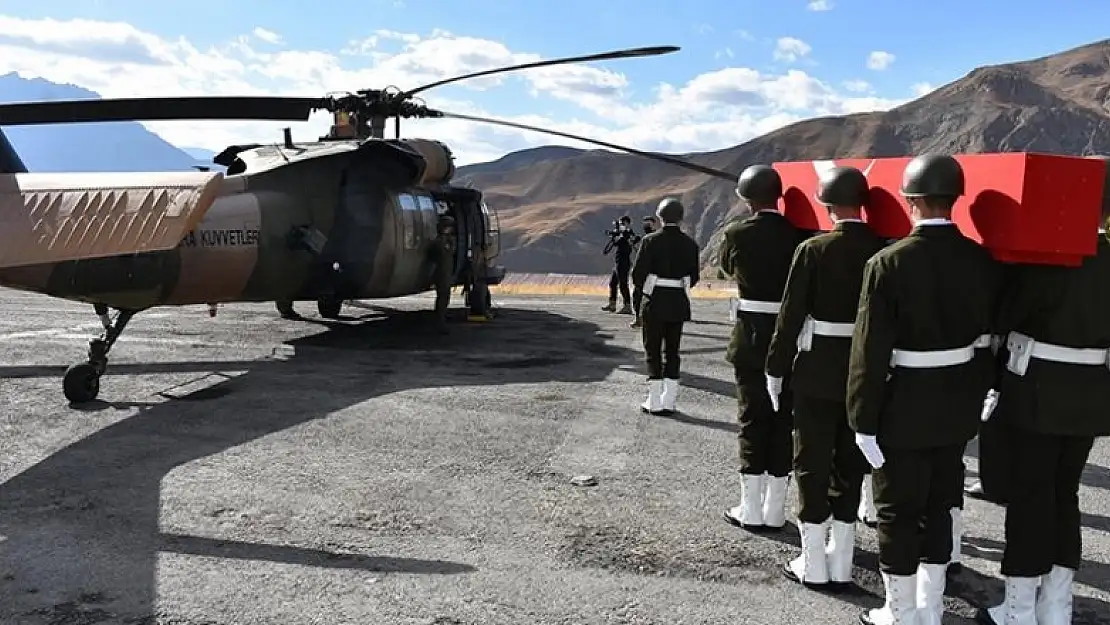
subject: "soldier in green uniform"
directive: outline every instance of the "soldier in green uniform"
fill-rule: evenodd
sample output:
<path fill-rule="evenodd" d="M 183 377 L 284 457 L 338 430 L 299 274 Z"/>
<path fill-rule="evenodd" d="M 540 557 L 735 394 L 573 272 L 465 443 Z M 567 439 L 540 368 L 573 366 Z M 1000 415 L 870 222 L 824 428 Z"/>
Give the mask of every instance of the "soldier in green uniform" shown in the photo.
<path fill-rule="evenodd" d="M 737 388 L 741 485 L 740 504 L 725 511 L 724 516 L 729 523 L 749 530 L 780 529 L 785 523 L 785 503 L 792 461 L 792 419 L 789 395 L 783 396 L 781 406 L 768 392 L 764 370 L 769 345 L 795 249 L 805 236 L 776 209 L 783 191 L 781 178 L 771 166 L 753 165 L 743 171 L 736 186 L 736 194 L 751 207 L 753 214 L 745 219 L 732 222 L 725 228 L 719 254 L 722 271 L 737 282 L 738 296 L 735 306 L 736 319 L 726 357 L 734 366 Z"/>
<path fill-rule="evenodd" d="M 447 322 L 447 310 L 450 302 L 452 281 L 455 262 L 455 246 L 456 240 L 454 219 L 448 215 L 442 215 L 437 223 L 437 238 L 433 241 L 429 251 L 435 270 L 434 277 L 436 292 L 435 309 L 437 328 L 441 333 L 446 333 L 448 329 Z"/>
<path fill-rule="evenodd" d="M 660 202 L 656 212 L 663 225 L 661 229 L 642 238 L 631 272 L 632 282 L 643 294 L 641 319 L 642 323 L 642 336 L 648 372 L 649 394 L 640 409 L 653 414 L 669 414 L 674 412 L 679 388 L 680 358 L 679 353 L 684 322 L 691 320 L 689 290 L 698 283 L 700 270 L 699 249 L 697 243 L 679 228 L 684 215 L 684 207 L 677 199 L 667 198 Z"/>
<path fill-rule="evenodd" d="M 964 236 L 951 221 L 951 209 L 964 191 L 964 174 L 958 162 L 948 155 L 923 155 L 912 160 L 904 170 L 901 188 L 916 224 L 908 236 L 875 254 L 866 264 L 850 355 L 846 399 L 849 423 L 861 450 L 872 467 L 878 521 L 879 563 L 887 597 L 884 606 L 859 615 L 865 625 L 940 625 L 942 616 L 946 569 L 952 553 L 952 509 L 962 502 L 964 448 L 978 429 L 983 402 L 994 375 L 994 357 L 990 349 L 1001 275 L 1000 267 L 985 248 Z"/>
<path fill-rule="evenodd" d="M 979 612 L 978 620 L 984 624 L 1007 625 L 1034 623 L 1041 625 L 1066 625 L 1072 622 L 1072 583 L 1082 558 L 1078 496 L 1079 481 L 1096 437 L 1110 435 L 1110 371 L 1107 360 L 1110 349 L 1110 302 L 1105 293 L 1110 280 L 1110 246 L 1104 228 L 1099 231 L 1096 253 L 1076 268 L 1026 265 L 1015 266 L 1000 313 L 1001 329 L 1009 332 L 1005 343 L 1005 366 L 998 391 L 992 393 L 997 409 L 984 408 L 984 416 L 1004 427 L 1013 460 L 1002 470 L 1008 473 L 1005 545 L 1001 568 L 1005 581 L 1005 597 L 1000 605 Z M 1110 214 L 1110 201 L 1104 200 L 1102 225 Z"/>
<path fill-rule="evenodd" d="M 795 252 L 767 360 L 766 369 L 768 392 L 773 394 L 788 374 L 792 376 L 794 423 L 794 473 L 800 495 L 798 516 L 802 553 L 784 567 L 786 577 L 810 586 L 851 584 L 855 536 L 854 530 L 862 480 L 867 466 L 849 427 L 844 403 L 851 335 L 859 301 L 864 265 L 885 244 L 860 217 L 870 193 L 866 176 L 857 168 L 837 167 L 821 173 L 815 199 L 828 208 L 835 223 L 834 230 L 803 242 Z"/>
<path fill-rule="evenodd" d="M 632 328 L 640 328 L 642 324 L 641 317 L 641 307 L 643 294 L 639 286 L 634 283 L 632 296 L 634 319 L 629 325 Z M 642 221 L 642 225 L 645 236 L 654 232 L 657 228 L 657 221 L 654 215 L 644 216 Z M 642 237 L 636 246 L 636 255 L 641 246 Z"/>

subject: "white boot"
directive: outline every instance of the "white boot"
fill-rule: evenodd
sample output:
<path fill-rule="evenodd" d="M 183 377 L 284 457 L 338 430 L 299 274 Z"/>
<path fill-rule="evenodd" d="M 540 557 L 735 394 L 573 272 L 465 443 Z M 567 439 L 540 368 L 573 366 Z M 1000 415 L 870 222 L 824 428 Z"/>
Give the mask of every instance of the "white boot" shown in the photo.
<path fill-rule="evenodd" d="M 952 528 L 952 549 L 949 562 L 949 565 L 961 565 L 962 557 L 962 530 L 963 526 L 962 519 L 962 509 L 958 508 L 952 508 L 950 512 Z"/>
<path fill-rule="evenodd" d="M 874 503 L 874 494 L 871 474 L 866 474 L 862 482 L 860 503 L 857 518 L 868 526 L 875 526 L 877 523 L 877 514 Z"/>
<path fill-rule="evenodd" d="M 1002 603 L 985 611 L 994 625 L 1039 625 L 1035 611 L 1037 589 L 1042 577 L 1007 577 L 1005 581 L 1005 595 Z"/>
<path fill-rule="evenodd" d="M 661 397 L 661 408 L 663 412 L 673 413 L 676 409 L 676 402 L 679 389 L 679 384 L 677 379 L 664 379 Z"/>
<path fill-rule="evenodd" d="M 781 477 L 767 476 L 763 504 L 763 521 L 766 526 L 772 528 L 780 528 L 784 526 L 786 521 L 786 499 L 790 476 Z"/>
<path fill-rule="evenodd" d="M 899 576 L 881 573 L 885 589 L 885 604 L 880 608 L 869 610 L 860 615 L 860 621 L 866 625 L 919 625 L 916 606 L 916 575 Z"/>
<path fill-rule="evenodd" d="M 793 579 L 805 585 L 823 585 L 828 583 L 829 579 L 825 550 L 826 536 L 828 532 L 830 520 L 820 524 L 802 523 L 798 524 L 801 541 L 801 554 L 786 565 L 788 576 L 792 575 Z"/>
<path fill-rule="evenodd" d="M 854 554 L 855 524 L 832 520 L 829 540 L 825 551 L 829 581 L 838 584 L 852 583 L 852 575 Z"/>
<path fill-rule="evenodd" d="M 649 392 L 646 400 L 641 405 L 642 412 L 656 414 L 662 409 L 661 397 L 663 390 L 663 380 L 655 379 L 648 380 Z"/>
<path fill-rule="evenodd" d="M 918 615 L 918 625 L 941 625 L 944 611 L 943 598 L 946 582 L 946 564 L 926 564 L 919 564 L 917 575 L 916 603 Z"/>
<path fill-rule="evenodd" d="M 1052 570 L 1046 575 L 1042 577 L 1041 585 L 1037 595 L 1035 611 L 1037 625 L 1070 625 L 1072 621 L 1073 598 L 1072 587 L 1075 571 L 1069 568 L 1058 566 L 1053 566 Z"/>
<path fill-rule="evenodd" d="M 763 507 L 762 502 L 764 488 L 765 474 L 754 475 L 750 474 L 741 474 L 741 504 L 726 511 L 726 516 L 732 521 L 746 528 L 758 528 L 764 525 Z"/>

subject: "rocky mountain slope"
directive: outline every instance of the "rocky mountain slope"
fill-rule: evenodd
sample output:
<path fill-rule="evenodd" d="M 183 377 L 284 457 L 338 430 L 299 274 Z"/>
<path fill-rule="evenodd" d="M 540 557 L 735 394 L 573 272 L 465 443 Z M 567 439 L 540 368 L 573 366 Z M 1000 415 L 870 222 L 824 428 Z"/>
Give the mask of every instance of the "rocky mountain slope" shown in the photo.
<path fill-rule="evenodd" d="M 1030 61 L 979 68 L 925 96 L 889 111 L 805 120 L 740 145 L 712 153 L 685 155 L 689 160 L 732 172 L 757 162 L 874 156 L 885 157 L 932 151 L 955 153 L 1029 151 L 1070 154 L 1110 153 L 1110 39 Z M 713 264 L 719 231 L 734 203 L 730 183 L 634 156 L 600 151 L 569 151 L 565 148 L 542 148 L 526 152 L 548 154 L 545 158 L 507 156 L 499 161 L 460 168 L 458 179 L 485 191 L 488 203 L 499 210 L 503 232 L 503 263 L 513 272 L 607 273 L 610 261 L 600 254 L 605 226 L 621 214 L 646 215 L 663 196 L 678 195 L 688 206 L 686 228 L 703 247 L 703 261 Z"/>

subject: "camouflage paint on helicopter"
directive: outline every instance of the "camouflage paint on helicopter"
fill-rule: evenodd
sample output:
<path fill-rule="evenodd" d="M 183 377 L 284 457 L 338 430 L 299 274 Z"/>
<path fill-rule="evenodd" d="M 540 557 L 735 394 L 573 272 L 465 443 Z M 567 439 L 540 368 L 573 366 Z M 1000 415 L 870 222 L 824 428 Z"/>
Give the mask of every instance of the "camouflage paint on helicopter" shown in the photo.
<path fill-rule="evenodd" d="M 435 233 L 437 214 L 434 194 L 470 194 L 475 201 L 469 209 L 481 213 L 480 193 L 447 185 L 455 167 L 448 148 L 439 142 L 415 139 L 360 144 L 338 143 L 299 144 L 294 148 L 266 146 L 239 153 L 229 176 L 220 182 L 220 192 L 195 228 L 171 250 L 64 261 L 0 269 L 0 284 L 120 309 L 144 309 L 156 306 L 246 301 L 376 298 L 423 292 L 430 283 L 432 271 L 425 249 Z M 212 178 L 218 174 L 167 174 L 166 178 Z M 33 233 L 9 231 L 6 237 L 29 237 Z M 90 189 L 87 195 L 108 202 L 112 197 L 96 196 Z M 145 174 L 147 186 L 160 183 Z"/>

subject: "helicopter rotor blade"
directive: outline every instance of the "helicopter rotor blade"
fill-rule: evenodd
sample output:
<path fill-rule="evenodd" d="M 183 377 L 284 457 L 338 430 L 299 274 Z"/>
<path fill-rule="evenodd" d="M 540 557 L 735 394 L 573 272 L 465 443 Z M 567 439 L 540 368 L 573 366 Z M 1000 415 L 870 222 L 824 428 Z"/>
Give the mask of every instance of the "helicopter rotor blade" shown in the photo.
<path fill-rule="evenodd" d="M 448 118 L 497 125 L 546 134 L 584 142 L 671 164 L 683 168 L 734 182 L 738 181 L 738 175 L 698 164 L 665 154 L 644 151 L 603 141 L 554 130 L 548 129 L 502 120 L 438 111 L 434 118 Z"/>
<path fill-rule="evenodd" d="M 186 97 L 99 99 L 12 103 L 0 104 L 0 126 L 54 123 L 177 120 L 181 119 L 306 121 L 313 111 L 328 106 L 328 99 L 316 98 L 210 96 L 206 97 Z"/>
<path fill-rule="evenodd" d="M 410 97 L 418 93 L 440 86 L 468 79 L 526 69 L 565 64 L 627 58 L 634 58 L 667 54 L 679 51 L 681 48 L 677 46 L 655 46 L 628 49 L 588 55 L 545 60 L 480 71 L 437 81 L 404 92 L 404 97 Z"/>

